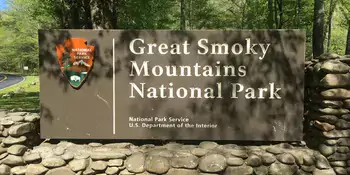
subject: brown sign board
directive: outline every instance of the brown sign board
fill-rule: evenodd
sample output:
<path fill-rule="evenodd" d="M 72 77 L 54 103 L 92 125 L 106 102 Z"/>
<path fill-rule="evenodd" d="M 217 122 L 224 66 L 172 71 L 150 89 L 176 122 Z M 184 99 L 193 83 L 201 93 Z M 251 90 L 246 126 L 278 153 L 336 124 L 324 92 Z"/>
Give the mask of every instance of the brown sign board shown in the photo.
<path fill-rule="evenodd" d="M 41 129 L 41 138 L 72 139 L 153 139 L 180 140 L 234 140 L 269 141 L 297 141 L 302 139 L 302 133 L 304 86 L 305 30 L 223 30 L 183 31 L 161 30 L 39 30 Z"/>

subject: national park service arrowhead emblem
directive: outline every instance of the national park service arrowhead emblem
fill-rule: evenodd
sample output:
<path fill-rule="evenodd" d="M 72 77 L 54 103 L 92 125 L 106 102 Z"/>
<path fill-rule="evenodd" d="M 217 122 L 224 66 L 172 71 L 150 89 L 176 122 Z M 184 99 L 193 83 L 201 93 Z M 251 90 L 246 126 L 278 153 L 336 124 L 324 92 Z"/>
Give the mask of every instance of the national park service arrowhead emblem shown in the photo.
<path fill-rule="evenodd" d="M 94 46 L 87 45 L 87 40 L 80 38 L 71 38 L 64 41 L 64 45 L 60 44 L 56 45 L 56 50 L 59 64 L 61 72 L 63 73 L 68 80 L 71 86 L 76 89 L 80 88 L 86 79 L 92 68 L 94 61 Z"/>

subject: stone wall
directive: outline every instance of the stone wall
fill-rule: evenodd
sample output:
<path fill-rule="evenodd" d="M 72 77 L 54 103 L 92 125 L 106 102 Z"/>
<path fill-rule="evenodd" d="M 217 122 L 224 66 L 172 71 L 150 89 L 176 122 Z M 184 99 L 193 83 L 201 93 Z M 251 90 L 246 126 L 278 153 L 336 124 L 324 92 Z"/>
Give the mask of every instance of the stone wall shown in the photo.
<path fill-rule="evenodd" d="M 0 125 L 3 137 L 0 149 L 0 175 L 20 175 L 24 174 L 29 175 L 73 175 L 77 174 L 82 175 L 103 174 L 114 175 L 159 175 L 163 174 L 170 175 L 265 175 L 291 175 L 295 174 L 302 175 L 335 175 L 325 156 L 321 155 L 318 151 L 311 150 L 304 146 L 300 146 L 283 143 L 274 145 L 256 146 L 241 146 L 233 144 L 220 145 L 214 142 L 202 142 L 197 145 L 170 143 L 159 146 L 148 144 L 136 146 L 130 143 L 113 143 L 103 144 L 99 143 L 75 144 L 70 142 L 62 141 L 56 144 L 43 142 L 38 144 L 38 123 L 39 115 L 24 112 L 10 113 L 0 112 Z"/>
<path fill-rule="evenodd" d="M 306 113 L 304 130 L 306 142 L 310 148 L 317 150 L 329 160 L 330 164 L 334 169 L 337 174 L 343 175 L 350 173 L 350 144 L 350 66 L 348 65 L 350 62 L 350 56 L 341 56 L 334 54 L 325 54 L 309 63 L 306 67 L 306 83 L 305 111 Z"/>

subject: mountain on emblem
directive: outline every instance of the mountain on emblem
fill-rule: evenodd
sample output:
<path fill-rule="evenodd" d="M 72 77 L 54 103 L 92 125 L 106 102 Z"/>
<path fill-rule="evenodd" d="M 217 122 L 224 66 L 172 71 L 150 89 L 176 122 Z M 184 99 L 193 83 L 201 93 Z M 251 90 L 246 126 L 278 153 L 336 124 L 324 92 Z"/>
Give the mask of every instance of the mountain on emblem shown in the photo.
<path fill-rule="evenodd" d="M 56 46 L 56 50 L 58 61 L 60 68 L 61 72 L 67 77 L 69 82 L 72 87 L 77 89 L 81 87 L 90 72 L 93 65 L 94 59 L 94 46 L 87 45 L 87 40 L 80 38 L 71 38 L 64 41 L 64 45 L 59 44 Z"/>

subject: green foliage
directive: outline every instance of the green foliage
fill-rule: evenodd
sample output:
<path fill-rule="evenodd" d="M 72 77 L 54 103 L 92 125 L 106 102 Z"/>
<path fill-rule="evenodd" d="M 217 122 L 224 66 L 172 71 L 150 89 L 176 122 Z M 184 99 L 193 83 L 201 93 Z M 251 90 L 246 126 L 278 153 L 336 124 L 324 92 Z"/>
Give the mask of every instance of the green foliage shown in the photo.
<path fill-rule="evenodd" d="M 29 66 L 31 72 L 38 72 L 38 44 L 37 31 L 41 28 L 79 28 L 83 29 L 98 28 L 139 29 L 169 29 L 180 30 L 180 18 L 185 19 L 186 29 L 194 30 L 197 29 L 265 29 L 269 28 L 296 29 L 305 29 L 307 33 L 306 54 L 307 59 L 312 57 L 312 39 L 314 0 L 184 0 L 185 11 L 184 16 L 181 16 L 180 9 L 181 0 L 73 0 L 8 0 L 10 8 L 4 11 L 0 11 L 0 71 L 21 72 L 24 65 Z M 350 0 L 333 0 L 336 7 L 333 14 L 332 33 L 330 51 L 340 54 L 344 53 L 347 32 L 349 24 L 350 14 Z M 329 7 L 330 0 L 324 0 L 325 8 L 325 46 L 327 41 Z"/>

